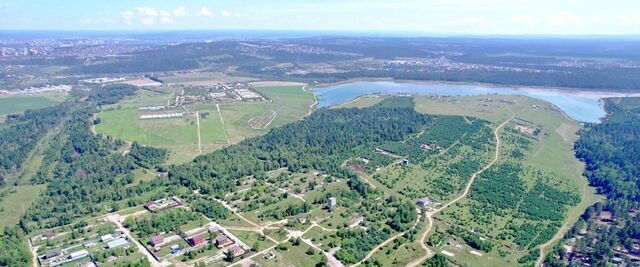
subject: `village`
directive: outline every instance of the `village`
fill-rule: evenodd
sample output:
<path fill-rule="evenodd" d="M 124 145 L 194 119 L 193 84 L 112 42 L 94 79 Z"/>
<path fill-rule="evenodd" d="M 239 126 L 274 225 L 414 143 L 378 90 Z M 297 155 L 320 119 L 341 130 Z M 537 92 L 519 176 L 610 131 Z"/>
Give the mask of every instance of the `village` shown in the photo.
<path fill-rule="evenodd" d="M 224 259 L 231 260 L 242 257 L 252 249 L 224 227 L 201 216 L 197 219 L 182 225 L 178 231 L 161 232 L 145 235 L 127 228 L 128 219 L 142 220 L 156 216 L 160 216 L 164 213 L 179 209 L 190 210 L 177 196 L 148 201 L 142 207 L 138 206 L 91 219 L 86 222 L 67 227 L 52 228 L 34 235 L 29 239 L 30 246 L 40 266 L 118 266 L 118 262 L 126 260 L 139 259 L 148 260 L 158 266 L 180 263 L 187 258 L 182 256 L 206 248 L 207 252 L 192 262 L 211 262 L 220 261 Z"/>

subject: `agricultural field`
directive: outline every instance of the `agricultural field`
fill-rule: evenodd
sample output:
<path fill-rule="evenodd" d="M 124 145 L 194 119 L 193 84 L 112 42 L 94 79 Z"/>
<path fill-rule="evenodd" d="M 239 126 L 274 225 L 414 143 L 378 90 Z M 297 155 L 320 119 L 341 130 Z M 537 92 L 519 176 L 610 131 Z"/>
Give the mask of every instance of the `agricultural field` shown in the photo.
<path fill-rule="evenodd" d="M 189 111 L 185 116 L 173 118 L 140 119 L 140 107 L 161 105 L 165 105 L 176 93 L 176 88 L 161 86 L 154 88 L 139 89 L 135 96 L 128 97 L 116 104 L 103 107 L 104 111 L 95 116 L 102 121 L 94 127 L 96 132 L 109 136 L 131 142 L 136 141 L 144 145 L 166 148 L 170 151 L 169 163 L 179 163 L 188 161 L 198 155 L 212 151 L 248 138 L 266 133 L 270 129 L 300 119 L 309 113 L 310 107 L 313 102 L 313 94 L 302 90 L 302 86 L 279 86 L 255 87 L 256 90 L 271 100 L 267 102 L 246 102 L 213 104 L 201 103 L 184 106 L 185 110 Z"/>
<path fill-rule="evenodd" d="M 139 110 L 136 108 L 122 108 L 99 113 L 96 117 L 103 121 L 95 127 L 96 132 L 128 141 L 136 141 L 145 145 L 155 146 L 169 149 L 171 153 L 169 162 L 178 162 L 188 160 L 198 153 L 198 128 L 196 124 L 196 119 L 194 115 L 174 118 L 154 119 L 150 119 L 142 120 L 138 118 Z"/>
<path fill-rule="evenodd" d="M 64 95 L 60 94 L 51 94 L 53 95 L 35 96 L 9 96 L 11 97 L 0 96 L 0 122 L 4 120 L 4 116 L 9 114 L 22 112 L 28 109 L 37 109 L 53 105 L 60 102 L 64 101 Z"/>

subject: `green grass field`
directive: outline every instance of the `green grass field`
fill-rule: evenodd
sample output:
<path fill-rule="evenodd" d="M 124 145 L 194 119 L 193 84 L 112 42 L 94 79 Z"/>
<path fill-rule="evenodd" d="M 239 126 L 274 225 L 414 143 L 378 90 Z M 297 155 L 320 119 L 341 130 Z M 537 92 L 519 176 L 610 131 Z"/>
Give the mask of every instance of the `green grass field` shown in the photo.
<path fill-rule="evenodd" d="M 64 95 L 49 95 L 45 96 L 20 96 L 4 97 L 0 97 L 0 117 L 9 114 L 15 113 L 22 112 L 28 109 L 37 109 L 53 105 L 60 102 L 64 99 Z"/>
<path fill-rule="evenodd" d="M 262 266 L 284 267 L 295 266 L 314 266 L 320 262 L 324 260 L 324 256 L 322 255 L 320 251 L 312 249 L 311 247 L 306 244 L 301 242 L 301 244 L 296 246 L 291 244 L 288 241 L 285 246 L 287 250 L 282 250 L 274 249 L 272 250 L 276 257 L 276 258 L 267 260 L 263 258 L 263 255 L 254 258 L 256 262 Z M 310 255 L 306 253 L 310 248 L 314 253 Z"/>
<path fill-rule="evenodd" d="M 26 210 L 32 203 L 36 201 L 40 194 L 45 189 L 46 185 L 25 185 L 15 187 L 15 189 L 11 188 L 3 189 L 1 194 L 4 195 L 0 200 L 0 228 L 4 228 L 6 226 L 15 226 Z"/>
<path fill-rule="evenodd" d="M 96 131 L 103 134 L 128 141 L 136 141 L 142 144 L 166 148 L 171 151 L 170 162 L 180 162 L 188 160 L 197 154 L 198 150 L 197 143 L 197 129 L 194 116 L 186 116 L 178 118 L 140 120 L 138 117 L 138 109 L 134 108 L 127 108 L 125 109 L 117 109 L 99 113 L 97 117 L 103 121 L 96 126 Z"/>
<path fill-rule="evenodd" d="M 214 104 L 194 104 L 186 107 L 190 112 L 208 113 L 207 118 L 200 118 L 200 129 L 202 152 L 206 153 L 243 140 L 252 137 L 266 133 L 271 128 L 278 127 L 302 118 L 308 114 L 310 106 L 313 102 L 313 93 L 302 90 L 302 86 L 277 86 L 273 87 L 259 87 L 255 89 L 267 96 L 271 102 L 244 102 L 225 104 L 220 104 L 220 114 Z M 102 121 L 94 130 L 99 133 L 128 141 L 136 141 L 142 144 L 166 148 L 171 152 L 168 163 L 178 163 L 188 161 L 199 154 L 198 143 L 198 133 L 195 115 L 186 116 L 179 118 L 142 120 L 138 119 L 138 107 L 153 105 L 163 105 L 175 94 L 174 89 L 167 87 L 159 87 L 152 90 L 139 90 L 135 96 L 127 98 L 115 105 L 104 107 L 110 109 L 97 114 Z M 248 122 L 251 118 L 263 115 L 272 110 L 276 112 L 276 116 L 268 126 L 263 129 L 254 129 L 250 127 Z"/>

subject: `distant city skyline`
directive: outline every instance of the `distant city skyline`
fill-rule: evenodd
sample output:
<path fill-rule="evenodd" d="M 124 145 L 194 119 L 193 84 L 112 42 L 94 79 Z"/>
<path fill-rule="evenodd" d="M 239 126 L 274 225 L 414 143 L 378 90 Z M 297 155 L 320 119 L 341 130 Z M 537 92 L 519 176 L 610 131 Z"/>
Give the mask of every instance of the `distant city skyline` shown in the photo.
<path fill-rule="evenodd" d="M 132 1 L 116 0 L 80 1 L 62 0 L 56 1 L 34 0 L 27 1 L 9 0 L 0 0 L 0 30 L 122 31 L 181 30 L 274 30 L 380 32 L 406 32 L 440 34 L 504 35 L 640 35 L 640 1 L 626 0 L 615 1 L 577 0 L 411 0 L 404 1 L 360 0 L 332 0 L 316 1 L 294 0 L 256 0 L 182 1 L 172 0 L 156 1 L 146 0 Z"/>

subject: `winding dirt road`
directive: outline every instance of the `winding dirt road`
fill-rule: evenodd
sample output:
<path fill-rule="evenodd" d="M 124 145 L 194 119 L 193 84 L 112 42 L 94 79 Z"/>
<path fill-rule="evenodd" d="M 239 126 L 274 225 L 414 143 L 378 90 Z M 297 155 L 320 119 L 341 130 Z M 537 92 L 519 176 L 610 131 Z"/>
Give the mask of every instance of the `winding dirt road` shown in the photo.
<path fill-rule="evenodd" d="M 429 222 L 427 227 L 424 231 L 420 239 L 420 244 L 425 251 L 427 252 L 426 255 L 411 262 L 406 266 L 413 267 L 417 266 L 421 263 L 433 255 L 433 252 L 425 245 L 426 239 L 433 225 L 433 216 L 451 205 L 456 203 L 466 197 L 470 191 L 471 187 L 474 182 L 476 177 L 491 167 L 499 160 L 500 150 L 500 145 L 501 141 L 498 132 L 510 121 L 516 116 L 512 115 L 510 118 L 500 124 L 494 131 L 495 141 L 496 139 L 495 153 L 492 161 L 476 172 L 472 174 L 463 192 L 459 196 L 452 200 L 448 202 L 439 208 L 433 211 L 425 213 L 425 216 L 428 222 Z"/>

